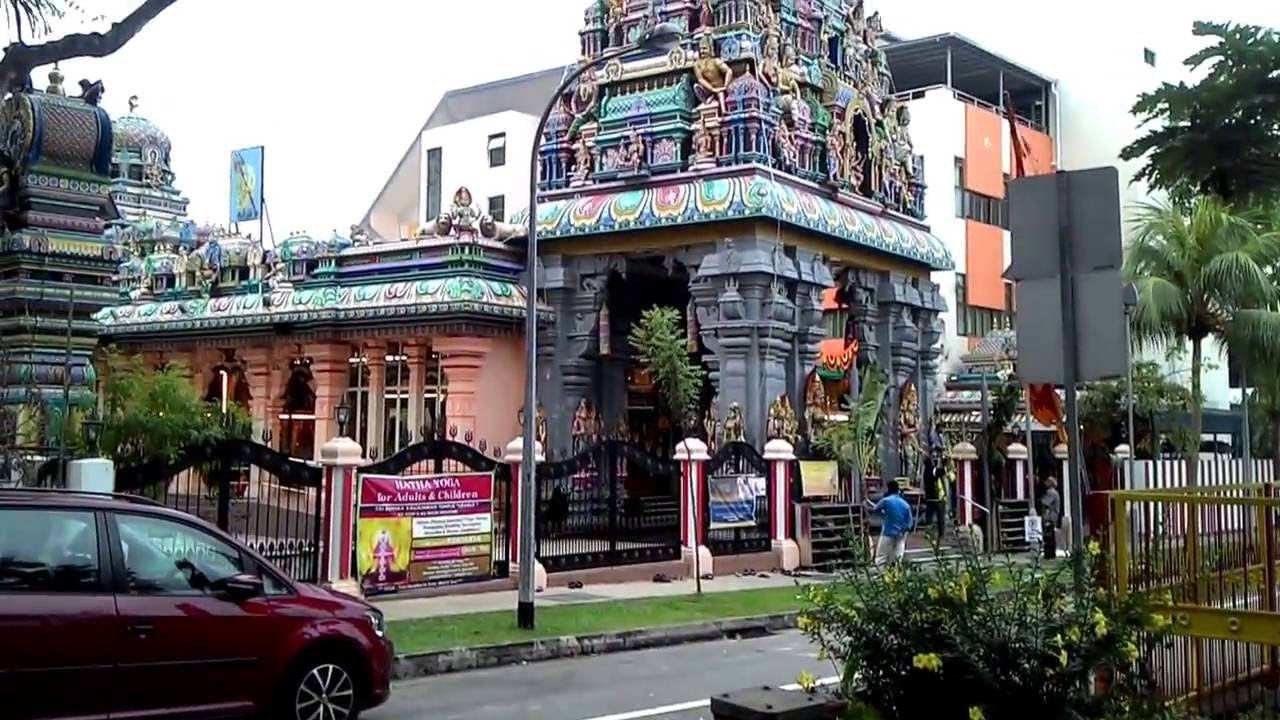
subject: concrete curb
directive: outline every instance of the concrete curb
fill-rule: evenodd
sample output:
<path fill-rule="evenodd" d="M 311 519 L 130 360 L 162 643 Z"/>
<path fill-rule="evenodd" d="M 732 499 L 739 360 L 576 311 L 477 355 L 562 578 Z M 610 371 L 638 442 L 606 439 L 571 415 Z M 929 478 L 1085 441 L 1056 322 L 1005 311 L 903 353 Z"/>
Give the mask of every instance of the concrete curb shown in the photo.
<path fill-rule="evenodd" d="M 566 658 L 672 646 L 690 643 L 766 635 L 797 627 L 797 612 L 754 617 L 729 619 L 696 624 L 544 639 L 511 644 L 454 649 L 396 656 L 393 666 L 393 679 L 400 680 L 478 669 Z"/>

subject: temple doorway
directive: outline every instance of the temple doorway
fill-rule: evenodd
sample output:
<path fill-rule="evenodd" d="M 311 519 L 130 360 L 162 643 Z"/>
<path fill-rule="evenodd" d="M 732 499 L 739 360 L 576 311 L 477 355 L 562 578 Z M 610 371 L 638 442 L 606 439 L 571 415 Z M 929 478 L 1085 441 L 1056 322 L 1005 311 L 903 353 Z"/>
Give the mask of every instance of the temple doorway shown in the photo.
<path fill-rule="evenodd" d="M 663 457 L 668 457 L 682 434 L 659 393 L 654 379 L 643 364 L 637 360 L 629 342 L 630 331 L 639 322 L 643 312 L 653 307 L 668 307 L 680 313 L 680 334 L 688 336 L 690 303 L 689 272 L 683 264 L 664 257 L 629 258 L 625 276 L 615 271 L 608 278 L 601 337 L 608 342 L 601 347 L 600 380 L 596 386 L 600 389 L 606 418 L 615 418 L 616 427 L 609 430 L 635 445 Z M 671 479 L 650 477 L 645 473 L 630 473 L 627 479 L 627 493 L 632 496 L 673 494 L 677 488 L 668 487 Z M 690 351 L 699 352 L 696 343 Z"/>

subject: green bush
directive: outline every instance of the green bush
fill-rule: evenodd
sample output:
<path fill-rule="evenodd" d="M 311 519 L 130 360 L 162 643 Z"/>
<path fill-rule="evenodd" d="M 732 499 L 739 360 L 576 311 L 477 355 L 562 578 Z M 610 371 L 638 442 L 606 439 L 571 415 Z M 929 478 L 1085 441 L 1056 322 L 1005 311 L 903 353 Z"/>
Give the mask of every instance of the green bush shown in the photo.
<path fill-rule="evenodd" d="M 1134 595 L 1117 597 L 1094 587 L 1096 547 L 1067 565 L 1044 566 L 995 561 L 970 552 L 957 559 L 907 564 L 880 571 L 866 565 L 848 572 L 836 583 L 806 588 L 809 606 L 801 615 L 800 626 L 841 671 L 841 691 L 856 704 L 848 718 L 929 718 L 967 720 L 1146 718 L 1174 718 L 1174 711 L 1149 699 L 1144 683 L 1146 660 L 1162 639 L 1169 619 L 1151 611 L 1148 599 Z"/>

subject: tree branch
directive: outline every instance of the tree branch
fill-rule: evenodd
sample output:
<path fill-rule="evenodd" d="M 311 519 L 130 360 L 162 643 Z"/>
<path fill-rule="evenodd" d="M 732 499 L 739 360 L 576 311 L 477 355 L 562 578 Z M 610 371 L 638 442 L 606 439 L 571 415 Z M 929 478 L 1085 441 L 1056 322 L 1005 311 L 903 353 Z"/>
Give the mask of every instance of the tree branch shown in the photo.
<path fill-rule="evenodd" d="M 105 57 L 117 51 L 133 38 L 141 29 L 178 0 L 146 0 L 129 15 L 113 24 L 110 29 L 102 33 L 75 33 L 40 45 L 29 45 L 19 42 L 8 46 L 0 63 L 0 81 L 8 90 L 17 90 L 25 86 L 32 70 L 38 67 L 77 57 Z"/>

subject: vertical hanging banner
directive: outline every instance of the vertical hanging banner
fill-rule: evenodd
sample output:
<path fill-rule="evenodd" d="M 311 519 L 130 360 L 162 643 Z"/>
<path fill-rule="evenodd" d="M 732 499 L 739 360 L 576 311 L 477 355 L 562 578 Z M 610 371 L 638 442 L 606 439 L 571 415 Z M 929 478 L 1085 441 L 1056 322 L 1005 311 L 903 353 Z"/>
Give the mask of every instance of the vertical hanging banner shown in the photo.
<path fill-rule="evenodd" d="M 263 212 L 263 178 L 264 148 L 259 146 L 232 151 L 231 157 L 230 186 L 230 223 L 234 223 L 261 220 Z"/>
<path fill-rule="evenodd" d="M 365 593 L 382 593 L 415 588 L 441 586 L 490 579 L 492 575 L 493 547 L 493 473 L 458 473 L 414 476 L 363 475 L 361 479 L 356 536 L 357 573 Z"/>

